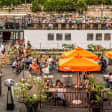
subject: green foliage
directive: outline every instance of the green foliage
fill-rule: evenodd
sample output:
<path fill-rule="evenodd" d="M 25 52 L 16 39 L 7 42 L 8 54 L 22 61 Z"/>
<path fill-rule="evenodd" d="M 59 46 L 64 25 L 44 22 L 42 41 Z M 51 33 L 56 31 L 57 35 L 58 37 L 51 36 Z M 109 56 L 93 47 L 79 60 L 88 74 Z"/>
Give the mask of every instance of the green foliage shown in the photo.
<path fill-rule="evenodd" d="M 40 77 L 30 76 L 25 79 L 23 79 L 19 82 L 18 82 L 14 88 L 14 93 L 15 97 L 17 100 L 18 101 L 24 103 L 33 103 L 39 101 L 45 101 L 47 97 L 46 92 L 47 91 L 43 88 L 43 84 L 44 82 Z"/>
<path fill-rule="evenodd" d="M 32 12 L 36 12 L 41 10 L 41 8 L 39 4 L 39 0 L 34 0 L 32 3 L 32 8 L 31 6 Z"/>
<path fill-rule="evenodd" d="M 70 11 L 75 10 L 75 4 L 74 6 L 75 2 L 72 0 L 47 0 L 44 5 L 44 9 L 47 11 Z"/>
<path fill-rule="evenodd" d="M 90 93 L 90 94 L 94 92 L 95 94 L 95 100 L 96 98 L 97 102 L 101 102 L 102 101 L 101 92 L 101 91 L 105 89 L 106 85 L 106 83 L 97 84 L 96 79 L 97 78 L 89 78 L 89 85 L 88 89 Z"/>
<path fill-rule="evenodd" d="M 79 11 L 83 11 L 88 9 L 87 5 L 85 1 L 86 0 L 78 0 L 76 4 L 76 8 L 77 6 L 76 10 Z"/>
<path fill-rule="evenodd" d="M 112 0 L 0 0 L 0 7 L 7 6 L 16 6 L 23 3 L 32 3 L 32 10 L 33 12 L 40 11 L 42 8 L 43 7 L 45 11 L 72 11 L 74 10 L 79 12 L 83 12 L 83 11 L 88 9 L 88 5 L 92 5 L 107 4 L 112 4 Z"/>
<path fill-rule="evenodd" d="M 69 50 L 75 49 L 75 45 L 73 44 L 64 44 L 63 43 L 62 48 Z"/>
<path fill-rule="evenodd" d="M 89 50 L 99 56 L 103 56 L 103 55 L 106 50 L 106 49 L 101 46 L 102 45 L 97 45 L 89 44 L 88 47 Z"/>
<path fill-rule="evenodd" d="M 1 8 L 3 6 L 9 6 L 13 5 L 14 6 L 18 5 L 22 3 L 22 0 L 0 0 L 0 4 Z"/>
<path fill-rule="evenodd" d="M 106 95 L 108 99 L 112 99 L 112 91 L 111 93 L 110 91 L 106 93 Z"/>

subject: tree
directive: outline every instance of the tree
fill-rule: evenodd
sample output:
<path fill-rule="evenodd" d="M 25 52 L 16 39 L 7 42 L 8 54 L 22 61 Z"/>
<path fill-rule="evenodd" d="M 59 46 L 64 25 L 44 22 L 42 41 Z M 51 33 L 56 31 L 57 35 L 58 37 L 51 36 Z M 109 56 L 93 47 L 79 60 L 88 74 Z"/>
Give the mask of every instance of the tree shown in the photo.
<path fill-rule="evenodd" d="M 36 12 L 41 10 L 41 8 L 39 4 L 39 0 L 34 0 L 32 3 L 32 9 L 31 7 L 32 11 L 32 12 Z"/>
<path fill-rule="evenodd" d="M 82 12 L 88 9 L 88 7 L 85 1 L 86 0 L 78 0 L 76 4 L 76 9 L 79 13 L 80 14 L 84 13 Z"/>
<path fill-rule="evenodd" d="M 44 5 L 44 10 L 47 11 L 52 11 L 56 10 L 57 4 L 56 0 L 47 0 Z"/>
<path fill-rule="evenodd" d="M 75 4 L 74 6 L 75 1 L 73 0 L 48 0 L 46 1 L 44 6 L 45 10 L 50 11 L 70 11 L 75 9 Z"/>
<path fill-rule="evenodd" d="M 0 4 L 2 7 L 5 6 L 9 6 L 13 5 L 14 6 L 18 5 L 22 3 L 22 0 L 0 0 Z"/>

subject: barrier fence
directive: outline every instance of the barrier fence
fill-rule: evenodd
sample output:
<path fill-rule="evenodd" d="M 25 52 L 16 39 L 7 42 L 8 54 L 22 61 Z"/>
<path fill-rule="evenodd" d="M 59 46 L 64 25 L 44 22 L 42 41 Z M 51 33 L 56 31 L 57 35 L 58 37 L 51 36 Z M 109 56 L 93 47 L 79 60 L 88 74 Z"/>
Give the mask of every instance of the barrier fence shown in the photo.
<path fill-rule="evenodd" d="M 37 30 L 108 30 L 106 29 L 110 30 L 112 29 L 112 25 L 111 23 L 105 24 L 107 23 L 35 23 L 29 22 L 31 23 L 27 22 L 22 22 L 24 23 L 6 23 L 4 27 L 5 29 L 29 29 L 34 30 L 32 29 Z M 2 29 L 3 27 L 0 27 Z"/>
<path fill-rule="evenodd" d="M 92 97 L 88 92 L 84 91 L 80 91 L 78 92 L 66 92 L 62 93 L 64 94 L 64 101 L 57 98 L 57 93 L 55 92 L 48 92 L 47 95 L 47 99 L 43 104 L 41 101 L 40 105 L 40 109 L 47 108 L 45 109 L 52 108 L 56 108 L 58 109 L 60 107 L 64 107 L 71 108 L 79 110 L 75 112 L 93 112 L 93 107 L 94 109 L 96 105 L 91 105 L 91 97 Z M 112 110 L 112 99 L 108 99 L 106 96 L 106 92 L 101 92 L 102 103 L 101 101 L 100 104 L 100 109 L 101 111 L 99 112 L 111 112 Z M 58 93 L 61 94 L 61 93 L 62 92 Z M 84 110 L 86 111 L 83 111 Z"/>

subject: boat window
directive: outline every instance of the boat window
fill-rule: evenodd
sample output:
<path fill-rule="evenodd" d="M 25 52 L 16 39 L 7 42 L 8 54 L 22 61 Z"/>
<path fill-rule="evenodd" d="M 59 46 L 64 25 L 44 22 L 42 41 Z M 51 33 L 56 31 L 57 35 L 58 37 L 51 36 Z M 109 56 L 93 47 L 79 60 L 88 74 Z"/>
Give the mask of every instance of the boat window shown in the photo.
<path fill-rule="evenodd" d="M 71 33 L 65 33 L 65 40 L 71 40 Z"/>
<path fill-rule="evenodd" d="M 93 33 L 88 33 L 87 35 L 87 39 L 88 41 L 92 41 L 93 39 Z"/>
<path fill-rule="evenodd" d="M 105 33 L 104 36 L 104 40 L 111 40 L 111 34 L 109 33 Z"/>
<path fill-rule="evenodd" d="M 97 33 L 96 36 L 96 40 L 102 40 L 102 33 Z"/>
<path fill-rule="evenodd" d="M 54 40 L 54 34 L 52 33 L 48 33 L 48 40 Z"/>
<path fill-rule="evenodd" d="M 56 40 L 62 40 L 62 34 L 61 33 L 57 33 L 56 36 Z"/>

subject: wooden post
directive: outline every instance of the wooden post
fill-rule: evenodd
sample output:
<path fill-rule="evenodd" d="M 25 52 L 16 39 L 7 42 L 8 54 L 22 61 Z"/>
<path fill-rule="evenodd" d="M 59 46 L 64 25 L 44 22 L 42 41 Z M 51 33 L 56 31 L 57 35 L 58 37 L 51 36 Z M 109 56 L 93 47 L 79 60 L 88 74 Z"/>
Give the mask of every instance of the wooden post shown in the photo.
<path fill-rule="evenodd" d="M 79 82 L 79 72 L 77 72 L 77 85 L 76 92 L 76 96 L 78 96 L 78 92 Z"/>

